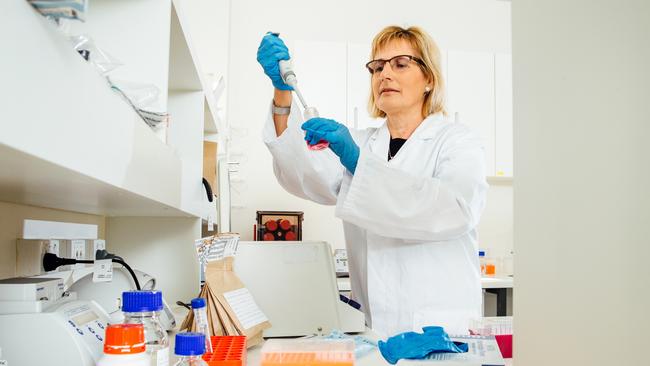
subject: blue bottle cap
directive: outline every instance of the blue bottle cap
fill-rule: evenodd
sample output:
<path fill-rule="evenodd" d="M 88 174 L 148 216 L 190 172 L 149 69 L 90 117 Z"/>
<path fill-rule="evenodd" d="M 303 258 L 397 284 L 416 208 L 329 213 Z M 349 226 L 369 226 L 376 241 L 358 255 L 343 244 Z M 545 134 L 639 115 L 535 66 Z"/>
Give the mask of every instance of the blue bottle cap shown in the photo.
<path fill-rule="evenodd" d="M 191 305 L 192 309 L 196 309 L 206 307 L 206 303 L 204 298 L 196 298 L 191 300 Z"/>
<path fill-rule="evenodd" d="M 140 312 L 148 312 L 159 311 L 163 309 L 162 293 L 159 291 L 128 291 L 122 293 L 122 311 L 125 312 L 135 313 Z"/>
<path fill-rule="evenodd" d="M 478 255 L 479 253 L 479 257 L 484 257 L 485 255 L 485 251 L 483 250 L 479 250 Z"/>
<path fill-rule="evenodd" d="M 179 356 L 199 356 L 204 354 L 205 350 L 205 334 L 200 333 L 185 332 L 187 333 L 177 333 L 175 340 L 175 354 Z"/>

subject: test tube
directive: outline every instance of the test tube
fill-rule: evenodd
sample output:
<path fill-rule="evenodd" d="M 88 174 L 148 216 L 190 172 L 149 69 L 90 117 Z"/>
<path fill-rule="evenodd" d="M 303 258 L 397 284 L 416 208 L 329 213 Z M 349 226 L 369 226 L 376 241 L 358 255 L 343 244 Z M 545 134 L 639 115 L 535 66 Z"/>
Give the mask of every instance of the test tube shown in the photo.
<path fill-rule="evenodd" d="M 205 334 L 205 338 L 206 346 L 205 353 L 213 353 L 212 344 L 211 344 L 209 328 L 208 326 L 207 311 L 205 299 L 201 298 L 196 298 L 191 301 L 191 306 L 193 310 L 194 314 L 194 321 L 196 326 L 197 332 Z"/>

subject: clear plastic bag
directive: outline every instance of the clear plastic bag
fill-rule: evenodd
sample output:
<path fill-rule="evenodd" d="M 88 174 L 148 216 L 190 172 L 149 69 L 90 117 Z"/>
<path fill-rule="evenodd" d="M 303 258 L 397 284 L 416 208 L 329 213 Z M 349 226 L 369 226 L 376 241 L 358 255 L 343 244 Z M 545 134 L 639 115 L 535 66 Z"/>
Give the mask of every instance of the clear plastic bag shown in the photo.
<path fill-rule="evenodd" d="M 72 36 L 69 38 L 75 50 L 98 70 L 101 75 L 105 75 L 124 64 L 112 56 L 102 49 L 98 47 L 90 36 L 82 34 L 83 35 Z"/>

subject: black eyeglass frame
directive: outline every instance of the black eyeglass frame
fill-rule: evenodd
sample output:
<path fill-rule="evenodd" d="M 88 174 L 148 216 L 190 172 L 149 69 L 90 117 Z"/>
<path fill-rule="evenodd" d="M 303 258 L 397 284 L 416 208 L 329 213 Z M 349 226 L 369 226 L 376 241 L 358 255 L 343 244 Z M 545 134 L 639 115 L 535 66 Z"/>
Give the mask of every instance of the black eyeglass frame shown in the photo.
<path fill-rule="evenodd" d="M 370 68 L 370 64 L 374 62 L 381 61 L 383 61 L 382 70 L 386 63 L 391 63 L 391 62 L 393 60 L 402 57 L 406 57 L 422 66 L 426 70 L 426 66 L 423 60 L 415 56 L 409 55 L 398 55 L 388 59 L 378 59 L 372 60 L 365 64 L 366 69 L 370 72 L 371 75 L 374 75 L 375 71 L 374 71 Z M 393 67 L 392 64 L 391 64 L 391 68 Z"/>

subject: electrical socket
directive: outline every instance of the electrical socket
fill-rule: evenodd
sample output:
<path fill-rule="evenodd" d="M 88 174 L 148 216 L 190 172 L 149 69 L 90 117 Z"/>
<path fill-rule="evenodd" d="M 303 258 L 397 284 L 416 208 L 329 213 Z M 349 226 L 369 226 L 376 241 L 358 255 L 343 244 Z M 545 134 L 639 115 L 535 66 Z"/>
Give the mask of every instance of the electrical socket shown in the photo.
<path fill-rule="evenodd" d="M 46 273 L 42 266 L 43 257 L 45 253 L 51 253 L 64 258 L 87 259 L 94 259 L 96 246 L 100 247 L 106 245 L 100 242 L 96 244 L 94 240 L 66 240 L 48 239 L 44 240 L 34 239 L 17 239 L 17 246 L 16 269 L 16 275 L 21 277 L 41 275 Z M 71 266 L 62 266 L 57 270 L 63 270 L 70 269 Z M 84 267 L 83 263 L 76 266 Z"/>

